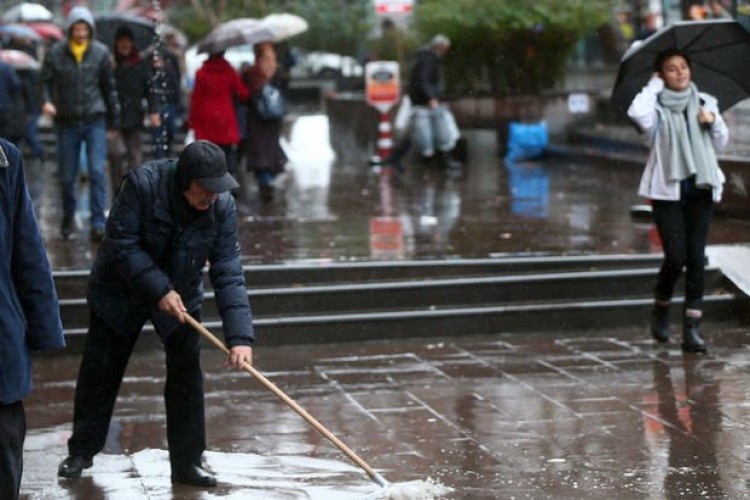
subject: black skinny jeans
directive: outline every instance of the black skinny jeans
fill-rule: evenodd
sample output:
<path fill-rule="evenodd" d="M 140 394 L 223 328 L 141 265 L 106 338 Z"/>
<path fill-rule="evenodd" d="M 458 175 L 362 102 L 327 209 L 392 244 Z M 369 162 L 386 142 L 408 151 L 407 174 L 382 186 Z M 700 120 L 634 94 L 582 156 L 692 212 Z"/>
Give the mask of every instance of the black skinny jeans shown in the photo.
<path fill-rule="evenodd" d="M 114 406 L 127 364 L 139 334 L 118 335 L 93 311 L 76 387 L 73 432 L 68 444 L 69 454 L 89 458 L 101 451 L 105 443 Z M 200 465 L 202 453 L 205 449 L 205 426 L 203 376 L 200 364 L 199 334 L 186 323 L 171 333 L 164 344 L 167 368 L 166 382 L 164 393 L 167 418 L 167 440 L 172 468 L 182 468 L 191 465 Z M 192 314 L 199 320 L 199 315 Z"/>
<path fill-rule="evenodd" d="M 699 189 L 695 187 L 694 178 L 682 182 L 680 201 L 652 200 L 653 216 L 663 247 L 664 256 L 654 293 L 657 301 L 667 302 L 671 300 L 676 283 L 685 268 L 685 308 L 702 310 L 704 287 L 705 250 L 713 208 L 712 191 L 708 189 Z"/>

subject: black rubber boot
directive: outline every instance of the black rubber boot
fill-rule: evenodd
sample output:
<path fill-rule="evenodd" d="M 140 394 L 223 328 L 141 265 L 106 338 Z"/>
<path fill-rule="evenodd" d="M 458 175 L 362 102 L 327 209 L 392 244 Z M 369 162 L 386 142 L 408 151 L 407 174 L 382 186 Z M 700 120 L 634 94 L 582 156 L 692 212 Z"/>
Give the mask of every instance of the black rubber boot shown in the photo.
<path fill-rule="evenodd" d="M 686 352 L 707 352 L 707 347 L 705 341 L 699 330 L 701 319 L 700 317 L 691 317 L 686 315 L 684 317 L 682 350 Z"/>
<path fill-rule="evenodd" d="M 651 314 L 650 328 L 653 339 L 660 343 L 666 343 L 670 341 L 669 320 L 669 305 L 664 305 L 654 304 Z"/>

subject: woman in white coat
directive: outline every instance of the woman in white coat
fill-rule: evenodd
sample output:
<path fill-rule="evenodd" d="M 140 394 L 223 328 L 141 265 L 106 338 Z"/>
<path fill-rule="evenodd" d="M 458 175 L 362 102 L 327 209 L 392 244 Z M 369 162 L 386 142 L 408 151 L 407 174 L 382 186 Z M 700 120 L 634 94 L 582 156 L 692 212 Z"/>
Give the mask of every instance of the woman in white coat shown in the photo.
<path fill-rule="evenodd" d="M 699 330 L 703 304 L 705 251 L 714 204 L 720 201 L 725 178 L 719 167 L 716 155 L 728 143 L 728 129 L 721 115 L 715 98 L 698 90 L 692 80 L 690 59 L 678 49 L 669 49 L 656 56 L 653 77 L 634 99 L 627 113 L 649 137 L 651 149 L 639 188 L 639 195 L 651 200 L 654 220 L 663 246 L 664 256 L 654 293 L 655 299 L 651 317 L 651 333 L 656 342 L 669 342 L 669 308 L 676 283 L 685 268 L 685 295 L 682 350 L 692 352 L 706 352 L 706 343 Z"/>

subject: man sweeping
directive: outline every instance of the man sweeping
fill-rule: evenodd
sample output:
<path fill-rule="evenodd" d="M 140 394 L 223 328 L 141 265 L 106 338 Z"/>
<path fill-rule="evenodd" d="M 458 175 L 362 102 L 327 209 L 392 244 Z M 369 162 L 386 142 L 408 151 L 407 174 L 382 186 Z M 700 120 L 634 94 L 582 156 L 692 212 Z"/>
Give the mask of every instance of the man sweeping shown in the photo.
<path fill-rule="evenodd" d="M 206 447 L 203 382 L 200 360 L 199 333 L 185 323 L 185 312 L 199 319 L 203 295 L 203 270 L 206 263 L 222 320 L 225 339 L 230 349 L 229 362 L 239 368 L 252 361 L 253 332 L 250 309 L 240 260 L 235 203 L 229 191 L 239 186 L 228 172 L 224 152 L 216 145 L 207 141 L 196 141 L 185 148 L 178 160 L 168 159 L 149 162 L 127 174 L 116 195 L 91 273 L 87 297 L 90 311 L 90 323 L 76 388 L 73 433 L 68 442 L 69 456 L 59 465 L 58 476 L 75 479 L 93 463 L 93 458 L 104 446 L 115 401 L 129 358 L 144 324 L 150 319 L 162 341 L 166 355 L 166 385 L 164 393 L 167 417 L 167 434 L 172 482 L 207 487 L 216 486 L 216 478 L 202 467 L 202 454 Z"/>

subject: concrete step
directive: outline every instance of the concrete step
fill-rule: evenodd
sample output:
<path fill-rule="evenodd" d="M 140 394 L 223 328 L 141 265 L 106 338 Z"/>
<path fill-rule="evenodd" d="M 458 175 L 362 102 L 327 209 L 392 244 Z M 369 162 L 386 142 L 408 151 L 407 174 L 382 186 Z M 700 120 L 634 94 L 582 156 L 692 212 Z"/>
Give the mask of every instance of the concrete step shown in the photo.
<path fill-rule="evenodd" d="M 298 266 L 295 283 L 278 284 L 292 277 L 274 273 L 265 267 L 282 268 L 286 266 L 264 266 L 245 270 L 250 277 L 255 272 L 269 280 L 276 278 L 276 286 L 250 287 L 248 293 L 254 312 L 254 323 L 261 343 L 297 343 L 440 335 L 495 333 L 505 331 L 562 331 L 612 328 L 646 320 L 652 303 L 652 289 L 656 276 L 655 255 L 622 259 L 601 257 L 500 259 L 492 262 L 459 261 L 453 265 L 433 263 L 401 263 L 401 279 L 394 279 L 397 270 L 377 265 L 331 265 L 323 275 L 308 266 Z M 715 322 L 736 322 L 736 297 L 720 272 L 712 267 L 706 274 L 706 317 Z M 61 298 L 61 309 L 67 336 L 72 343 L 80 343 L 88 321 L 88 311 L 82 294 Z M 217 331 L 222 327 L 210 289 L 203 310 L 203 322 Z M 364 273 L 369 279 L 365 281 L 347 281 L 341 278 L 361 277 Z M 538 272 L 554 264 L 559 271 Z M 325 283 L 316 282 L 324 277 L 332 281 Z M 477 272 L 460 274 L 460 270 Z M 618 260 L 624 268 L 616 268 Z M 421 270 L 416 278 L 411 274 Z"/>
<path fill-rule="evenodd" d="M 255 318 L 283 317 L 351 313 L 433 310 L 449 305 L 455 307 L 469 307 L 494 305 L 551 303 L 572 298 L 579 300 L 598 300 L 649 297 L 658 269 L 595 271 L 467 278 L 444 278 L 440 279 L 361 283 L 351 283 L 254 289 L 247 290 Z M 65 327 L 84 327 L 89 321 L 85 298 L 61 299 L 61 310 Z M 220 318 L 213 293 L 209 291 L 206 295 L 203 310 L 203 319 L 210 320 Z M 720 290 L 722 274 L 715 271 L 707 273 L 707 290 Z"/>
<path fill-rule="evenodd" d="M 563 334 L 593 332 L 610 329 L 642 327 L 646 337 L 649 312 L 652 306 L 652 298 L 635 299 L 574 301 L 562 301 L 553 303 L 497 305 L 466 307 L 447 306 L 433 310 L 338 314 L 264 318 L 255 318 L 254 323 L 258 345 L 301 344 L 324 342 L 344 342 L 422 337 L 452 337 L 465 335 L 511 333 L 558 333 Z M 705 297 L 704 312 L 707 319 L 704 328 L 709 329 L 736 326 L 736 296 L 730 292 Z M 66 329 L 67 350 L 81 350 L 85 339 L 85 328 Z M 139 340 L 140 347 L 158 346 L 158 337 L 148 323 Z M 203 325 L 217 335 L 221 334 L 221 322 L 217 319 L 203 319 Z M 678 321 L 681 299 L 675 297 L 674 332 L 678 331 Z"/>
<path fill-rule="evenodd" d="M 554 272 L 576 272 L 619 269 L 638 269 L 658 267 L 662 256 L 655 254 L 617 254 L 609 255 L 557 256 L 515 256 L 481 259 L 469 259 L 379 262 L 327 262 L 248 266 L 244 266 L 245 282 L 250 289 L 309 286 L 322 284 L 365 283 L 388 281 L 427 280 L 454 277 L 503 276 L 519 274 Z M 54 270 L 53 274 L 60 299 L 67 299 L 85 296 L 85 289 L 89 274 L 89 270 Z M 206 287 L 210 290 L 210 282 L 206 279 Z"/>

